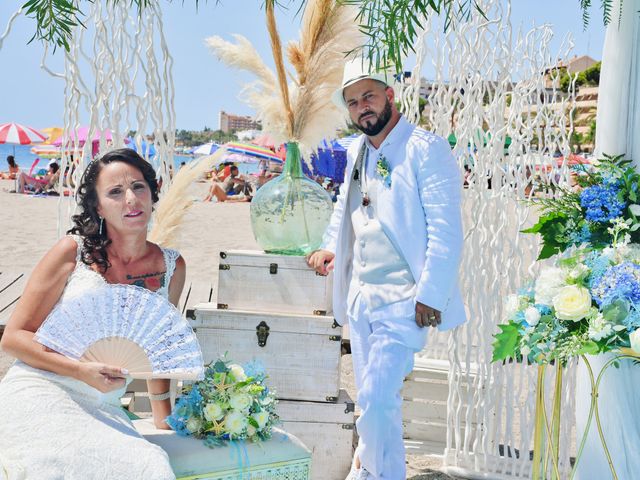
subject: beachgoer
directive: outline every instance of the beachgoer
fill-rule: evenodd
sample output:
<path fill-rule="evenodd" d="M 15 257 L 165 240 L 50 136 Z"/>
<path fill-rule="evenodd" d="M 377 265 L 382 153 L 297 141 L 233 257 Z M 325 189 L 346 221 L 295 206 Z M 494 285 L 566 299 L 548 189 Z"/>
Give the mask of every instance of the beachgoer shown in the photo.
<path fill-rule="evenodd" d="M 8 172 L 0 172 L 0 179 L 8 179 L 12 180 L 16 179 L 18 174 L 20 173 L 20 167 L 16 164 L 15 159 L 13 155 L 8 155 L 6 160 L 8 164 Z"/>
<path fill-rule="evenodd" d="M 154 202 L 159 200 L 154 169 L 131 149 L 116 149 L 91 162 L 84 174 L 77 194 L 81 213 L 73 217 L 74 227 L 44 257 L 35 268 L 20 300 L 6 327 L 0 346 L 17 360 L 0 383 L 0 466 L 10 478 L 121 479 L 175 479 L 166 453 L 139 435 L 119 403 L 125 388 L 125 372 L 119 367 L 97 363 L 75 361 L 44 347 L 33 340 L 34 333 L 59 301 L 84 295 L 107 284 L 134 284 L 155 291 L 175 305 L 179 300 L 185 277 L 185 264 L 178 252 L 160 247 L 146 240 Z M 154 379 L 147 382 L 155 427 L 168 429 L 164 420 L 170 412 L 169 380 Z"/>
<path fill-rule="evenodd" d="M 247 202 L 251 200 L 251 188 L 250 183 L 244 176 L 239 174 L 238 166 L 233 165 L 229 167 L 229 174 L 225 175 L 224 169 L 221 176 L 217 176 L 213 179 L 209 192 L 204 201 L 210 201 L 215 197 L 220 202 Z M 232 197 L 229 195 L 237 195 L 241 193 L 245 195 L 241 197 Z"/>
<path fill-rule="evenodd" d="M 51 161 L 49 164 L 48 170 L 44 177 L 40 178 L 28 175 L 22 171 L 18 177 L 18 193 L 24 193 L 27 191 L 32 191 L 39 193 L 49 189 L 54 189 L 59 179 L 60 171 L 60 167 L 55 161 Z"/>
<path fill-rule="evenodd" d="M 357 422 L 359 442 L 348 479 L 405 479 L 405 455 L 402 436 L 401 391 L 404 378 L 412 371 L 414 354 L 425 346 L 428 326 L 448 330 L 466 321 L 464 307 L 458 286 L 458 273 L 463 241 L 460 204 L 462 180 L 448 143 L 444 139 L 410 124 L 396 109 L 394 92 L 383 73 L 370 73 L 364 60 L 358 58 L 346 64 L 342 88 L 335 93 L 334 100 L 347 109 L 354 124 L 364 133 L 349 147 L 345 181 L 320 250 L 308 255 L 308 263 L 320 273 L 325 274 L 335 266 L 333 284 L 333 308 L 335 319 L 342 325 L 348 318 L 354 371 L 361 415 Z"/>

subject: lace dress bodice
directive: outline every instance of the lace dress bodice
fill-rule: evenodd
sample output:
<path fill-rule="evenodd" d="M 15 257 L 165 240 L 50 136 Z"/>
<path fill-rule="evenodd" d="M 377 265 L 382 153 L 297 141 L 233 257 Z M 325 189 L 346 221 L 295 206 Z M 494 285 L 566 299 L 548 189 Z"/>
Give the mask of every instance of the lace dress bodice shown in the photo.
<path fill-rule="evenodd" d="M 78 296 L 88 291 L 101 287 L 107 283 L 104 277 L 92 269 L 81 260 L 82 246 L 82 242 L 81 238 L 77 236 L 72 236 L 78 245 L 76 257 L 76 264 L 75 268 L 68 278 L 65 288 L 58 302 Z M 176 250 L 170 249 L 161 248 L 163 253 L 166 271 L 163 285 L 155 292 L 168 299 L 168 290 L 171 278 L 175 270 L 176 261 L 180 254 Z"/>

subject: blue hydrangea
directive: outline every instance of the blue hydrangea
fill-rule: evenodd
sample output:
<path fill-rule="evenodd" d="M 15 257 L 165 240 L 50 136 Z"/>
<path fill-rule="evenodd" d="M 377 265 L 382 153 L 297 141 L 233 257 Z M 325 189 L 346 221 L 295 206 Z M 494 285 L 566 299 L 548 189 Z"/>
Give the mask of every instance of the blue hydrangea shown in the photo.
<path fill-rule="evenodd" d="M 244 365 L 244 369 L 246 376 L 258 379 L 262 379 L 266 374 L 266 370 L 263 363 L 259 360 L 252 360 Z"/>
<path fill-rule="evenodd" d="M 627 328 L 629 332 L 633 331 L 640 327 L 640 312 L 634 307 L 630 309 L 629 315 L 623 320 L 623 323 Z"/>
<path fill-rule="evenodd" d="M 601 275 L 597 277 L 593 277 L 591 282 L 592 288 L 592 296 L 599 305 L 606 304 L 618 298 L 626 300 L 633 304 L 640 304 L 640 265 L 629 262 L 625 262 L 618 265 L 611 266 Z"/>
<path fill-rule="evenodd" d="M 551 314 L 551 309 L 549 306 L 541 304 L 535 304 L 534 307 L 540 312 L 541 316 L 547 315 Z"/>
<path fill-rule="evenodd" d="M 586 188 L 581 192 L 580 197 L 581 206 L 586 210 L 586 219 L 592 222 L 607 223 L 611 220 L 621 216 L 626 206 L 626 204 L 618 199 L 618 193 L 619 189 L 617 184 L 607 183 L 593 186 Z"/>
<path fill-rule="evenodd" d="M 178 398 L 171 415 L 166 418 L 166 422 L 179 436 L 187 436 L 191 434 L 186 427 L 186 423 L 188 419 L 198 414 L 201 410 L 203 398 L 198 388 L 194 387 L 190 391 L 189 393 Z"/>
<path fill-rule="evenodd" d="M 590 288 L 594 286 L 594 282 L 598 281 L 611 266 L 611 260 L 597 252 L 593 252 L 587 256 L 584 263 L 591 271 L 589 284 Z"/>
<path fill-rule="evenodd" d="M 579 245 L 583 243 L 587 243 L 591 241 L 591 232 L 587 224 L 585 222 L 580 230 L 572 231 L 569 237 L 572 244 Z"/>

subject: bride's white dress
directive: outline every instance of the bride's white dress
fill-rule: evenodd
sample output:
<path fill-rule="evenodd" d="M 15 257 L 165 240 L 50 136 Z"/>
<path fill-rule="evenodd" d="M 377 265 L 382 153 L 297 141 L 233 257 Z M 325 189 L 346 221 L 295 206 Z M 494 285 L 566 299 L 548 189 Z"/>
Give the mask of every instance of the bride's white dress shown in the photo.
<path fill-rule="evenodd" d="M 609 367 L 604 374 L 599 387 L 598 407 L 604 436 L 619 480 L 636 480 L 640 478 L 640 366 L 629 360 L 621 360 L 619 368 Z M 613 478 L 600 440 L 594 416 L 589 432 L 582 456 L 578 464 L 576 479 L 583 480 L 603 480 Z M 577 447 L 581 441 L 587 420 L 591 396 L 591 389 L 588 372 L 581 360 L 578 367 L 576 395 L 576 419 Z M 587 356 L 595 378 L 612 355 Z"/>
<path fill-rule="evenodd" d="M 0 478 L 5 477 L 9 480 L 44 480 L 63 479 L 67 480 L 130 479 L 160 480 L 175 479 L 167 455 L 161 448 L 146 441 L 135 429 L 119 402 L 126 388 L 105 394 L 78 380 L 31 367 L 17 360 L 0 383 Z M 60 300 L 80 295 L 89 290 L 103 286 L 106 280 L 77 259 L 76 267 L 69 278 Z M 163 249 L 166 267 L 165 281 L 158 293 L 167 297 L 169 284 L 179 253 L 173 250 Z"/>

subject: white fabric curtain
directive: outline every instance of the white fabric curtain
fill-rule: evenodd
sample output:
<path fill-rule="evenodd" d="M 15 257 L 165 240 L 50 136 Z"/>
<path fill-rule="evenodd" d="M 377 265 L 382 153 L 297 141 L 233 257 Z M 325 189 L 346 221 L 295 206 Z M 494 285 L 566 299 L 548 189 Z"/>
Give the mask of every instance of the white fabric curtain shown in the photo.
<path fill-rule="evenodd" d="M 640 0 L 624 0 L 622 14 L 618 22 L 618 16 L 621 0 L 616 0 L 612 6 L 613 18 L 607 29 L 603 53 L 598 98 L 596 144 L 596 153 L 600 155 L 604 153 L 612 155 L 623 154 L 634 161 L 636 165 L 640 165 L 640 136 L 638 130 L 640 126 L 640 76 L 638 71 L 640 59 Z"/>

